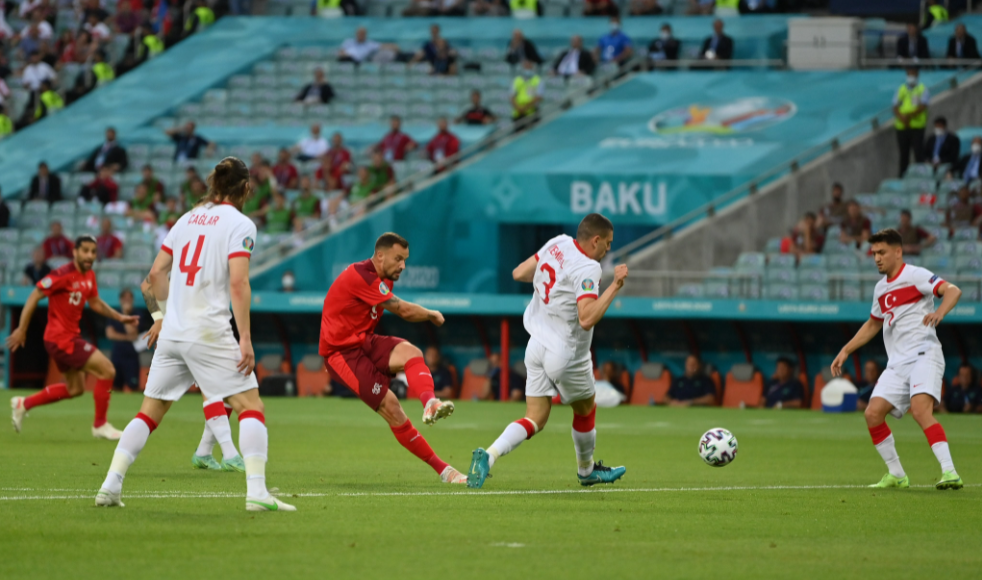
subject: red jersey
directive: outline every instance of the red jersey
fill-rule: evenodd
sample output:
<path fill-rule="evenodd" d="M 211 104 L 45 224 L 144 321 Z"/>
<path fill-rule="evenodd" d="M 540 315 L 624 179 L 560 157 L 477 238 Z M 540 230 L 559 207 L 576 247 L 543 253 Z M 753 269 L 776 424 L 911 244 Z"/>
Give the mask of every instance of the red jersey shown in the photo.
<path fill-rule="evenodd" d="M 121 240 L 111 233 L 106 235 L 101 235 L 97 237 L 97 255 L 99 260 L 111 259 L 117 257 L 116 254 L 122 250 L 123 246 Z"/>
<path fill-rule="evenodd" d="M 53 257 L 60 257 L 73 258 L 74 245 L 72 241 L 63 235 L 59 237 L 50 236 L 43 241 L 42 246 L 45 254 L 45 258 L 49 259 Z"/>
<path fill-rule="evenodd" d="M 351 155 L 349 151 L 343 148 L 339 149 L 331 148 L 325 155 L 325 161 L 318 168 L 315 173 L 315 179 L 318 181 L 325 181 L 329 175 L 339 182 L 343 173 L 344 165 L 351 162 Z M 325 166 L 329 171 L 325 174 Z"/>
<path fill-rule="evenodd" d="M 426 147 L 429 159 L 437 164 L 445 159 L 458 153 L 460 144 L 459 139 L 454 135 L 448 131 L 438 132 Z"/>
<path fill-rule="evenodd" d="M 360 346 L 369 335 L 373 334 L 383 311 L 378 305 L 392 298 L 392 281 L 379 279 L 371 259 L 348 266 L 338 277 L 331 286 L 325 298 L 322 316 L 319 353 L 323 356 L 335 352 Z"/>
<path fill-rule="evenodd" d="M 37 283 L 36 287 L 48 298 L 48 321 L 44 335 L 44 341 L 53 343 L 70 355 L 73 350 L 73 340 L 80 335 L 79 322 L 86 303 L 90 298 L 99 297 L 95 273 L 91 270 L 83 274 L 76 267 L 74 261 L 56 269 Z"/>
<path fill-rule="evenodd" d="M 415 145 L 415 141 L 405 133 L 393 131 L 385 135 L 378 146 L 382 152 L 385 159 L 390 162 L 404 160 L 407 149 L 412 145 Z"/>

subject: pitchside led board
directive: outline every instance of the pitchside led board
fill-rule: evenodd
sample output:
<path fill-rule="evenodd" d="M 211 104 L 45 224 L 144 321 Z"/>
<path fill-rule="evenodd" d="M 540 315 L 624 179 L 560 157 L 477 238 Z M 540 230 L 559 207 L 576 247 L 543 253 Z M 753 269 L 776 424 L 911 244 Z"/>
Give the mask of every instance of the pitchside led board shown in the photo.
<path fill-rule="evenodd" d="M 650 73 L 639 77 L 529 133 L 440 182 L 349 227 L 257 280 L 264 289 L 275 290 L 284 268 L 311 280 L 297 279 L 302 288 L 327 287 L 315 272 L 335 272 L 346 263 L 367 257 L 377 232 L 393 229 L 410 238 L 412 271 L 402 287 L 428 291 L 494 293 L 498 291 L 499 224 L 576 224 L 586 213 L 599 212 L 611 217 L 615 224 L 654 226 L 671 221 L 885 109 L 905 77 L 903 71 L 821 72 L 733 72 Z M 925 72 L 923 81 L 930 86 L 951 75 Z"/>

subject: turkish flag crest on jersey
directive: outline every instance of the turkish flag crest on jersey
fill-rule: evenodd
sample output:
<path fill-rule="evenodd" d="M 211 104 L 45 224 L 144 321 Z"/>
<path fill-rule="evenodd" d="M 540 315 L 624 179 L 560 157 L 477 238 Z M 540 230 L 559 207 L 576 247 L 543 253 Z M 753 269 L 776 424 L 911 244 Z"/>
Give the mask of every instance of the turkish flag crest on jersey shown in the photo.
<path fill-rule="evenodd" d="M 923 298 L 923 294 L 914 286 L 906 286 L 884 293 L 879 299 L 879 305 L 884 316 L 900 306 L 916 303 Z"/>

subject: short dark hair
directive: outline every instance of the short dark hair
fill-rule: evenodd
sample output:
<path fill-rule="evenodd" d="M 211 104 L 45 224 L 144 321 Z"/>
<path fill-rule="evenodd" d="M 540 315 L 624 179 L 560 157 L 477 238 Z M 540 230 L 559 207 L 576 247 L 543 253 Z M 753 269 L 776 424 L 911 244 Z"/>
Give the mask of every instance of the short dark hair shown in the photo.
<path fill-rule="evenodd" d="M 943 125 L 947 128 L 947 121 L 945 117 L 943 116 L 937 116 L 934 120 L 934 124 L 939 124 Z"/>
<path fill-rule="evenodd" d="M 84 234 L 77 236 L 74 242 L 75 248 L 79 248 L 82 243 L 89 242 L 93 244 L 97 245 L 97 241 L 96 237 L 90 234 Z"/>
<path fill-rule="evenodd" d="M 613 231 L 613 226 L 610 220 L 604 216 L 598 213 L 591 213 L 583 218 L 577 228 L 576 239 L 579 241 L 585 241 L 597 235 L 604 236 L 608 233 Z"/>
<path fill-rule="evenodd" d="M 129 288 L 123 288 L 119 293 L 119 297 L 121 300 L 124 295 L 128 294 L 132 297 L 134 297 L 134 292 Z"/>
<path fill-rule="evenodd" d="M 795 365 L 791 359 L 787 357 L 782 356 L 777 359 L 777 364 L 784 364 L 788 366 L 793 370 Z"/>
<path fill-rule="evenodd" d="M 871 246 L 877 243 L 885 243 L 891 246 L 903 246 L 902 236 L 894 228 L 888 228 L 879 231 L 872 235 L 870 237 L 868 241 Z"/>
<path fill-rule="evenodd" d="M 908 217 L 912 217 L 911 211 L 907 209 L 902 209 L 900 212 L 901 215 L 905 215 Z"/>
<path fill-rule="evenodd" d="M 375 251 L 389 249 L 395 245 L 399 245 L 407 249 L 409 248 L 409 243 L 405 238 L 393 232 L 387 232 L 380 235 L 375 244 Z"/>
<path fill-rule="evenodd" d="M 806 218 L 817 219 L 816 213 L 809 211 L 804 214 L 805 219 Z"/>
<path fill-rule="evenodd" d="M 844 191 L 844 189 L 843 185 L 839 182 L 835 182 L 832 186 L 832 189 L 839 189 L 840 191 Z"/>

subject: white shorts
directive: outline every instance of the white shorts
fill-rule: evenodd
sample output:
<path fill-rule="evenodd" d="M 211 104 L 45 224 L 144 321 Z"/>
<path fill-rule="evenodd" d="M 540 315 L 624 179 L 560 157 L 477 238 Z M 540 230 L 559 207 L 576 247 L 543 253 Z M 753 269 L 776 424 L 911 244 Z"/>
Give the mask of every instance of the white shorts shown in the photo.
<path fill-rule="evenodd" d="M 525 363 L 527 371 L 526 397 L 552 397 L 558 393 L 563 403 L 587 399 L 595 395 L 595 381 L 590 357 L 580 361 L 574 361 L 548 350 L 540 343 L 533 338 L 528 343 L 525 356 Z"/>
<path fill-rule="evenodd" d="M 190 342 L 159 340 L 151 364 L 144 394 L 149 398 L 171 401 L 179 400 L 192 384 L 196 384 L 206 399 L 224 398 L 253 389 L 259 388 L 254 374 L 244 375 L 237 371 L 236 367 L 241 357 L 241 353 L 237 345 L 207 345 Z"/>
<path fill-rule="evenodd" d="M 942 351 L 938 349 L 931 349 L 911 360 L 892 366 L 888 366 L 879 378 L 870 397 L 880 397 L 895 407 L 890 413 L 899 419 L 910 409 L 911 398 L 918 394 L 928 394 L 940 403 L 945 365 Z"/>

